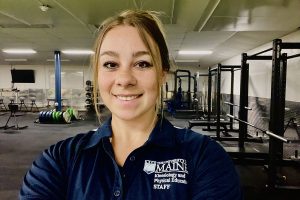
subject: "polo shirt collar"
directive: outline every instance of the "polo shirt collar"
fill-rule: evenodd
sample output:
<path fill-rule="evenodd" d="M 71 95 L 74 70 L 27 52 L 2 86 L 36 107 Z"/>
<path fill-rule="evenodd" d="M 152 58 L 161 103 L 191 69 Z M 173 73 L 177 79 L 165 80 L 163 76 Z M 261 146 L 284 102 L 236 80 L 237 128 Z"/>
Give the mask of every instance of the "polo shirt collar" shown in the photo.
<path fill-rule="evenodd" d="M 176 139 L 175 137 L 176 133 L 176 129 L 169 121 L 164 118 L 159 118 L 147 141 L 146 140 L 146 144 L 153 144 L 161 146 L 171 147 L 175 145 Z M 84 149 L 92 148 L 93 147 L 100 143 L 101 139 L 104 138 L 108 138 L 112 136 L 112 131 L 111 122 L 112 118 L 111 117 L 105 121 L 95 132 L 90 138 L 86 145 Z"/>
<path fill-rule="evenodd" d="M 153 144 L 161 146 L 170 147 L 174 146 L 176 143 L 176 129 L 169 121 L 164 118 L 159 118 L 156 125 L 150 135 L 146 143 Z"/>
<path fill-rule="evenodd" d="M 91 148 L 95 146 L 100 142 L 102 138 L 108 138 L 112 136 L 111 119 L 111 117 L 105 121 L 92 135 L 89 139 L 89 140 L 84 148 L 85 149 Z"/>

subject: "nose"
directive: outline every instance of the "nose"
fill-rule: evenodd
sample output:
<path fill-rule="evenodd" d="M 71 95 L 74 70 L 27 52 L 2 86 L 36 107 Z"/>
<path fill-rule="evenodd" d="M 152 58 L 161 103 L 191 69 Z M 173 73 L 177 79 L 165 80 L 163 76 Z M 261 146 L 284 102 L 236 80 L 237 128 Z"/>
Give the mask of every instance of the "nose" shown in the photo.
<path fill-rule="evenodd" d="M 127 70 L 123 70 L 118 73 L 116 78 L 115 83 L 119 86 L 124 87 L 128 87 L 136 85 L 137 80 L 136 79 L 133 73 L 130 69 L 125 69 Z"/>

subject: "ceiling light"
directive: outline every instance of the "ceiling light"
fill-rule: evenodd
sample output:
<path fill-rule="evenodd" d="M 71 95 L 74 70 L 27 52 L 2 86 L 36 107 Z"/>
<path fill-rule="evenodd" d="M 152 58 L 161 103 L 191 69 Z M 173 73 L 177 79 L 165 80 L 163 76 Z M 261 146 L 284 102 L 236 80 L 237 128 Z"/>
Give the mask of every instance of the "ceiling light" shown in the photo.
<path fill-rule="evenodd" d="M 4 59 L 4 61 L 9 62 L 20 62 L 27 61 L 27 59 L 23 58 L 7 58 L 9 59 Z"/>
<path fill-rule="evenodd" d="M 193 62 L 191 63 L 195 62 L 199 62 L 199 60 L 187 59 L 176 59 L 175 62 L 178 63 L 184 63 Z"/>
<path fill-rule="evenodd" d="M 183 55 L 207 55 L 212 54 L 212 51 L 206 51 L 208 50 L 204 51 L 205 50 L 199 51 L 185 50 L 180 50 L 179 52 L 178 50 L 178 54 Z"/>
<path fill-rule="evenodd" d="M 37 53 L 35 50 L 31 49 L 3 49 L 1 50 L 5 53 L 14 54 L 33 54 Z"/>
<path fill-rule="evenodd" d="M 94 54 L 94 51 L 88 50 L 62 50 L 62 53 L 72 55 L 89 55 Z"/>

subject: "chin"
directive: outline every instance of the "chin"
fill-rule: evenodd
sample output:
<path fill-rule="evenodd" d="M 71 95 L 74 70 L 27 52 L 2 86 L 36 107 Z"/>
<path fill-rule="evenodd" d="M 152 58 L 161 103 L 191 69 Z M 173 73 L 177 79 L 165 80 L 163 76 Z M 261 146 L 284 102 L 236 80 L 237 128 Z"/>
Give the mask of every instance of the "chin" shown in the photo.
<path fill-rule="evenodd" d="M 112 117 L 115 117 L 121 120 L 128 121 L 130 121 L 135 120 L 139 118 L 139 116 L 127 115 L 113 114 Z"/>

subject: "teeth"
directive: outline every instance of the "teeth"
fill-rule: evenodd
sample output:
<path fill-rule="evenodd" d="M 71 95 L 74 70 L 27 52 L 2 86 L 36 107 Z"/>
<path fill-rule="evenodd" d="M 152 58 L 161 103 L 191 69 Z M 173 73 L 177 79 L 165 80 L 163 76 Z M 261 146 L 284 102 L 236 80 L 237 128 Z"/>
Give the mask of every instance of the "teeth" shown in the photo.
<path fill-rule="evenodd" d="M 125 101 L 129 101 L 134 99 L 138 97 L 138 95 L 134 96 L 117 96 L 118 99 Z"/>

